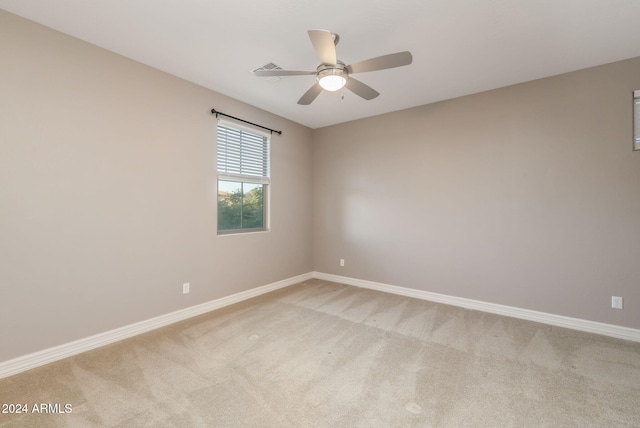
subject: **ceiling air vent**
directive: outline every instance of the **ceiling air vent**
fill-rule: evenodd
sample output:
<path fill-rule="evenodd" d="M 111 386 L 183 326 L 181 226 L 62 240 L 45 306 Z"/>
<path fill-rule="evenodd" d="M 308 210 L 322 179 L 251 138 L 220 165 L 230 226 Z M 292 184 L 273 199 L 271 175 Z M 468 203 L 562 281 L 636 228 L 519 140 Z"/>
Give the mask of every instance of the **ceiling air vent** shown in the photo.
<path fill-rule="evenodd" d="M 278 65 L 272 62 L 269 63 L 264 65 L 253 71 L 254 72 L 262 70 L 280 70 L 283 68 Z M 275 83 L 284 78 L 281 76 L 270 76 L 268 77 L 264 76 L 263 79 L 266 80 L 271 83 Z"/>

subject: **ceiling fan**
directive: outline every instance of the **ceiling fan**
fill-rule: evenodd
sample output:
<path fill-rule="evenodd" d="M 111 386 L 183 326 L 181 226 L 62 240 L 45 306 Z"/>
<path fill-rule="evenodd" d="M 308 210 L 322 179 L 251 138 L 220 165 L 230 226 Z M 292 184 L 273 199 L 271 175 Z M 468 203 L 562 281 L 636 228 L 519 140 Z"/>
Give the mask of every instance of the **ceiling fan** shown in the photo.
<path fill-rule="evenodd" d="M 369 86 L 351 77 L 352 74 L 386 69 L 404 66 L 412 63 L 412 54 L 407 51 L 385 55 L 357 62 L 347 66 L 341 61 L 337 59 L 335 46 L 339 43 L 339 35 L 325 30 L 309 30 L 308 33 L 312 44 L 322 63 L 314 70 L 290 70 L 278 69 L 253 71 L 255 75 L 263 77 L 305 75 L 316 75 L 317 82 L 297 101 L 301 105 L 309 105 L 323 90 L 336 91 L 344 87 L 366 100 L 370 100 L 375 98 L 380 94 Z"/>

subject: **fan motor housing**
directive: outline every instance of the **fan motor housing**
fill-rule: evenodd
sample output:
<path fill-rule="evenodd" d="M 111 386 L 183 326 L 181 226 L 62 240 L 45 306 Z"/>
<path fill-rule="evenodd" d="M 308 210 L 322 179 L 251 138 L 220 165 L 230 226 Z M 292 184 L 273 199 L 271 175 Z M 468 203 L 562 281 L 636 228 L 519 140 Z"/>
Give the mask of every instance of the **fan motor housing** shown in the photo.
<path fill-rule="evenodd" d="M 344 86 L 349 76 L 349 74 L 344 63 L 338 60 L 336 65 L 328 64 L 322 64 L 316 68 L 316 72 L 317 70 L 316 77 L 317 79 L 325 89 L 330 91 L 339 89 Z M 321 82 L 324 78 L 324 81 L 335 79 L 342 82 L 340 84 L 336 84 L 336 88 L 332 89 Z"/>

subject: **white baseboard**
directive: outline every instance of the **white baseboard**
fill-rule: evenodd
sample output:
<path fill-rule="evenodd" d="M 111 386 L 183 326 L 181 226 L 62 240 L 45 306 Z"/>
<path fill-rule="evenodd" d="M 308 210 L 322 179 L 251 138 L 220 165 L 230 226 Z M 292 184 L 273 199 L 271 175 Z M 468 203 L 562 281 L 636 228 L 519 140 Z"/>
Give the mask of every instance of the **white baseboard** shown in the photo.
<path fill-rule="evenodd" d="M 318 272 L 312 272 L 313 278 L 345 284 L 425 300 L 501 315 L 582 331 L 592 333 L 623 339 L 640 343 L 640 330 L 636 329 L 591 321 L 524 309 L 479 301 L 402 287 L 364 280 Z"/>
<path fill-rule="evenodd" d="M 0 379 L 65 358 L 122 340 L 199 315 L 285 287 L 314 278 L 440 303 L 557 326 L 592 333 L 638 342 L 640 342 L 640 330 L 631 328 L 568 317 L 446 295 L 370 281 L 323 273 L 314 271 L 218 299 L 133 324 L 6 361 L 0 363 Z"/>
<path fill-rule="evenodd" d="M 162 327 L 227 306 L 282 288 L 313 278 L 311 273 L 307 273 L 218 299 L 143 321 L 102 333 L 51 348 L 40 351 L 0 363 L 0 379 L 40 366 L 125 339 Z"/>

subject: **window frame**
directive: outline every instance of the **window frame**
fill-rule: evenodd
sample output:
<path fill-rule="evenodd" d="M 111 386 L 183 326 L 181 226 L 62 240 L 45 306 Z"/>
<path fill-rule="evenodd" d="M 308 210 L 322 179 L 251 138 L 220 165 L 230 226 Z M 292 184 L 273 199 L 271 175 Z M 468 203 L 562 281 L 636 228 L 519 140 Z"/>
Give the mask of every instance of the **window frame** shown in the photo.
<path fill-rule="evenodd" d="M 250 233 L 268 232 L 270 228 L 269 222 L 270 218 L 270 190 L 271 186 L 270 156 L 271 134 L 224 120 L 218 119 L 216 130 L 216 168 L 217 172 L 216 193 L 217 220 L 216 222 L 217 234 L 221 236 Z M 220 181 L 238 183 L 243 190 L 244 184 L 262 185 L 262 227 L 254 228 L 220 229 Z M 237 172 L 238 165 L 227 167 L 228 161 L 226 156 L 224 160 L 226 170 L 221 170 L 220 127 L 239 132 L 240 136 L 237 142 L 241 145 L 244 140 L 241 134 L 247 134 L 253 137 L 260 137 L 263 143 L 261 163 L 261 175 L 256 174 L 255 168 L 248 168 L 254 172 L 245 174 Z M 248 157 L 255 163 L 255 152 L 251 152 Z M 235 159 L 242 164 L 242 150 L 240 147 L 240 160 Z M 230 153 L 227 147 L 224 153 Z M 229 145 L 229 140 L 224 143 Z M 242 192 L 244 199 L 244 190 Z"/>

